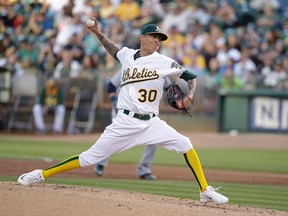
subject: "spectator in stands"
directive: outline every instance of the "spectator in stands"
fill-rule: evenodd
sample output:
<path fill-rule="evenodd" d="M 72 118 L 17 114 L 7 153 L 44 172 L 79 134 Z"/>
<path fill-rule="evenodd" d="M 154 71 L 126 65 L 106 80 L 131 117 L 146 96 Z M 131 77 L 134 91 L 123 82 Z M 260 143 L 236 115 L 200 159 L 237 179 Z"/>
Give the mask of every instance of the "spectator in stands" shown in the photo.
<path fill-rule="evenodd" d="M 273 59 L 271 57 L 269 50 L 266 51 L 262 53 L 261 54 L 260 58 L 263 64 L 263 65 L 260 71 L 260 74 L 262 77 L 263 80 L 268 74 L 272 73 L 273 69 Z"/>
<path fill-rule="evenodd" d="M 64 46 L 67 48 L 71 51 L 73 58 L 73 60 L 75 60 L 81 63 L 83 62 L 84 52 L 84 48 L 82 43 L 82 39 L 80 35 L 76 33 L 74 33 L 70 38 L 68 43 Z"/>
<path fill-rule="evenodd" d="M 74 17 L 70 12 L 65 11 L 65 7 L 63 10 L 64 10 L 62 14 L 59 14 L 55 24 L 57 28 L 58 33 L 56 39 L 56 47 L 58 48 L 57 51 L 60 51 L 62 47 L 67 45 L 71 37 L 75 34 L 80 34 L 83 32 L 84 26 L 80 16 L 77 16 L 77 13 Z"/>
<path fill-rule="evenodd" d="M 281 80 L 285 79 L 286 77 L 286 73 L 283 68 L 283 63 L 281 58 L 279 57 L 277 58 L 276 58 L 273 64 L 273 68 L 272 72 L 265 76 L 264 81 L 264 86 L 272 88 L 275 88 Z"/>
<path fill-rule="evenodd" d="M 206 65 L 208 65 L 211 58 L 213 58 L 217 56 L 217 54 L 218 50 L 216 46 L 219 42 L 222 43 L 225 39 L 224 34 L 221 30 L 219 23 L 216 22 L 216 21 L 212 21 L 208 24 L 207 29 L 207 31 L 202 35 L 204 35 L 203 38 L 202 47 L 201 47 L 204 57 L 206 61 Z"/>
<path fill-rule="evenodd" d="M 101 48 L 100 46 L 100 42 L 93 37 L 95 37 L 91 32 L 84 28 L 83 30 L 82 37 L 82 42 L 85 54 L 95 53 L 99 54 Z"/>
<path fill-rule="evenodd" d="M 231 67 L 227 67 L 223 73 L 223 76 L 221 76 L 220 85 L 220 89 L 231 90 L 238 90 L 243 88 L 244 86 L 244 84 L 241 79 L 240 79 L 236 76 L 233 73 L 233 68 Z"/>
<path fill-rule="evenodd" d="M 5 56 L 5 50 L 9 49 L 9 48 L 13 47 L 13 43 L 12 38 L 11 39 L 7 33 L 1 33 L 0 36 L 0 50 L 1 50 L 0 54 L 0 58 L 6 57 Z"/>
<path fill-rule="evenodd" d="M 279 27 L 280 22 L 280 17 L 273 6 L 272 6 L 268 4 L 264 4 L 264 5 L 261 11 L 263 13 L 260 13 L 256 20 L 256 24 L 257 26 L 262 28 L 267 29 L 274 27 Z"/>
<path fill-rule="evenodd" d="M 218 51 L 216 57 L 220 65 L 220 67 L 225 67 L 227 64 L 229 58 L 228 53 L 228 47 L 225 39 L 223 38 L 218 40 L 217 39 L 216 46 L 218 47 L 216 47 Z"/>
<path fill-rule="evenodd" d="M 216 97 L 218 89 L 220 85 L 221 78 L 220 65 L 217 59 L 215 58 L 211 58 L 208 63 L 208 66 L 203 77 L 203 81 L 204 81 L 203 85 L 204 95 L 202 103 L 206 114 L 212 115 L 215 113 L 216 107 Z"/>
<path fill-rule="evenodd" d="M 46 33 L 47 43 L 43 44 L 42 44 L 38 58 L 38 64 L 42 74 L 51 72 L 54 70 L 58 60 L 58 57 L 54 50 L 55 48 L 56 33 L 52 31 L 47 31 Z"/>
<path fill-rule="evenodd" d="M 106 29 L 107 28 L 111 28 L 111 26 L 116 20 L 116 9 L 113 5 L 110 0 L 105 0 L 107 1 L 102 1 L 100 4 L 102 5 L 99 8 L 99 13 L 102 19 L 103 19 L 103 23 Z"/>
<path fill-rule="evenodd" d="M 177 56 L 181 56 L 183 52 L 183 46 L 185 41 L 185 37 L 184 36 L 179 30 L 177 26 L 175 25 L 176 26 L 171 26 L 168 33 L 169 34 L 169 38 L 167 40 L 162 42 L 161 52 L 164 53 L 166 54 L 164 55 L 172 56 L 171 50 L 172 51 L 176 51 L 177 55 Z M 179 58 L 180 57 L 176 58 L 179 59 Z"/>
<path fill-rule="evenodd" d="M 192 73 L 197 75 L 199 77 L 203 76 L 206 68 L 205 60 L 203 56 L 195 49 L 191 49 L 191 48 L 187 46 L 185 50 L 184 48 L 184 54 L 181 60 L 181 61 L 187 70 L 191 71 Z"/>
<path fill-rule="evenodd" d="M 235 64 L 233 70 L 234 75 L 241 79 L 243 83 L 248 84 L 249 84 L 251 80 L 253 83 L 253 74 L 256 74 L 257 71 L 255 70 L 257 69 L 255 63 L 251 60 L 250 56 L 251 54 L 251 50 L 248 50 L 250 49 L 246 47 L 241 49 L 241 57 L 240 61 Z"/>
<path fill-rule="evenodd" d="M 178 30 L 183 34 L 187 32 L 188 30 L 189 22 L 189 17 L 191 13 L 190 8 L 188 7 L 185 8 L 181 6 L 182 5 L 175 2 L 171 2 L 168 6 L 168 12 L 164 17 L 162 23 L 161 28 L 163 32 L 168 32 L 172 27 L 173 26 L 177 26 Z"/>
<path fill-rule="evenodd" d="M 151 14 L 155 19 L 155 15 L 158 19 L 162 20 L 165 15 L 165 11 L 163 5 L 163 0 L 161 4 L 161 0 L 147 0 L 143 1 L 141 8 L 142 10 L 142 8 L 147 9 L 149 10 L 149 14 Z M 150 6 L 153 5 L 153 7 Z M 143 11 L 142 12 L 143 14 Z"/>
<path fill-rule="evenodd" d="M 190 9 L 189 18 L 190 22 L 189 24 L 189 28 L 187 28 L 188 33 L 189 31 L 189 29 L 194 27 L 199 24 L 203 26 L 206 26 L 211 18 L 211 15 L 204 10 L 195 3 L 191 2 L 189 2 Z"/>
<path fill-rule="evenodd" d="M 42 12 L 38 10 L 33 10 L 31 14 L 28 22 L 28 26 L 32 34 L 39 36 L 43 34 L 44 32 L 44 26 L 45 14 Z"/>
<path fill-rule="evenodd" d="M 284 55 L 286 51 L 286 49 L 284 41 L 281 39 L 277 39 L 277 40 L 275 44 L 275 50 L 277 53 L 277 55 Z"/>
<path fill-rule="evenodd" d="M 75 60 L 73 60 L 73 55 L 69 47 L 64 47 L 61 52 L 61 58 L 62 60 L 57 64 L 55 69 L 54 71 L 53 78 L 57 80 L 60 80 L 64 81 L 68 79 L 78 77 L 80 73 L 81 69 L 81 65 Z"/>
<path fill-rule="evenodd" d="M 56 81 L 57 80 L 49 79 L 41 90 L 38 102 L 34 105 L 33 110 L 33 112 L 34 120 L 37 132 L 38 133 L 44 134 L 48 132 L 48 129 L 45 124 L 44 120 L 44 116 L 49 114 L 51 115 L 55 115 L 54 119 L 54 123 L 52 128 L 54 133 L 59 134 L 63 132 L 63 128 L 65 116 L 65 107 L 63 103 L 63 98 L 62 91 L 59 87 Z"/>
<path fill-rule="evenodd" d="M 235 27 L 235 26 L 238 21 L 238 17 L 237 17 L 235 9 L 226 1 L 221 1 L 221 2 L 218 9 L 215 14 L 215 18 L 220 22 L 222 27 L 226 29 L 227 28 Z"/>
<path fill-rule="evenodd" d="M 83 62 L 81 71 L 80 76 L 84 78 L 91 79 L 95 79 L 95 80 L 99 78 L 99 72 L 98 70 L 99 60 L 98 56 L 94 55 L 85 55 L 83 59 Z"/>
<path fill-rule="evenodd" d="M 129 34 L 126 30 L 125 25 L 119 22 L 114 22 L 116 23 L 113 23 L 108 33 L 109 34 L 109 38 L 114 41 L 118 46 L 122 46 L 123 42 L 127 40 L 128 38 L 128 34 Z"/>
<path fill-rule="evenodd" d="M 4 26 L 7 28 L 12 28 L 13 30 L 14 26 L 14 21 L 16 17 L 15 10 L 13 6 L 7 6 L 9 7 L 5 7 L 4 11 L 3 9 L 3 14 L 2 18 Z"/>
<path fill-rule="evenodd" d="M 29 60 L 33 66 L 37 67 L 38 66 L 38 62 L 39 50 L 34 44 L 36 43 L 31 39 L 29 38 L 25 38 L 21 43 L 20 49 L 19 49 L 18 53 L 18 57 L 21 59 Z"/>
<path fill-rule="evenodd" d="M 279 9 L 280 5 L 278 0 L 252 0 L 248 3 L 250 3 L 250 7 L 257 10 L 261 11 L 262 10 L 266 7 L 270 7 L 275 10 Z"/>
<path fill-rule="evenodd" d="M 140 12 L 140 8 L 138 4 L 135 0 L 123 0 L 117 8 L 116 10 L 116 14 L 119 19 L 121 22 L 129 24 L 132 21 L 137 17 L 139 16 Z"/>
<path fill-rule="evenodd" d="M 278 89 L 282 91 L 287 91 L 288 89 L 288 56 L 286 53 L 283 57 L 283 69 L 285 72 L 285 78 L 284 78 L 280 80 L 279 81 L 276 87 L 276 89 Z"/>
<path fill-rule="evenodd" d="M 141 29 L 141 27 L 147 24 L 156 24 L 161 21 L 161 19 L 158 15 L 153 13 L 153 7 L 148 6 L 150 5 L 144 6 L 142 5 L 141 9 L 140 7 L 140 12 L 138 18 L 137 16 L 135 20 L 133 20 L 131 24 L 133 29 Z M 135 33 L 135 35 L 139 35 L 137 34 Z"/>
<path fill-rule="evenodd" d="M 281 34 L 281 38 L 283 39 L 286 49 L 288 46 L 288 19 L 285 19 L 283 22 Z"/>
<path fill-rule="evenodd" d="M 14 47 L 10 47 L 10 48 L 6 50 L 5 55 L 5 57 L 0 59 L 0 66 L 3 67 L 7 68 L 12 74 L 12 78 L 14 76 L 20 76 L 25 74 L 26 72 L 23 68 L 20 63 L 20 61 L 17 55 L 16 50 Z"/>
<path fill-rule="evenodd" d="M 205 60 L 205 65 L 209 66 L 210 59 L 215 58 L 217 55 L 217 49 L 215 43 L 214 43 L 211 41 L 205 41 L 207 42 L 203 43 L 201 50 L 201 52 Z"/>
<path fill-rule="evenodd" d="M 226 34 L 226 41 L 228 49 L 228 50 L 235 49 L 239 51 L 241 50 L 241 46 L 238 35 L 237 34 L 234 30 L 230 29 L 227 29 Z"/>

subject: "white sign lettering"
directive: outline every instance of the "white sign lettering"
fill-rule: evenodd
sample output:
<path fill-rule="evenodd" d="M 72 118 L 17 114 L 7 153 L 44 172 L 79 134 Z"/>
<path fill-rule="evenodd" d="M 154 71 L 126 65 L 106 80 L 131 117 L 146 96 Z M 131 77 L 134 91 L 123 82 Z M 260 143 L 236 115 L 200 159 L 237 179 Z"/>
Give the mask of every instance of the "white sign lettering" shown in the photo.
<path fill-rule="evenodd" d="M 255 127 L 257 127 L 267 129 L 278 129 L 279 127 L 279 111 L 280 101 L 277 99 L 263 97 L 259 97 L 254 99 L 254 103 L 255 111 L 254 119 Z"/>

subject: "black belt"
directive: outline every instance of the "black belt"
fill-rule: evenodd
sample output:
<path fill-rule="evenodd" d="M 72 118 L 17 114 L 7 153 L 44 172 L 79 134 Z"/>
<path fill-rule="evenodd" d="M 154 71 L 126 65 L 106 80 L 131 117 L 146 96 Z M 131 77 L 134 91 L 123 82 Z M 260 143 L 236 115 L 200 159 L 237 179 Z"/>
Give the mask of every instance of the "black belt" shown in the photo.
<path fill-rule="evenodd" d="M 132 117 L 135 118 L 142 120 L 148 120 L 152 118 L 153 117 L 155 117 L 155 114 L 152 115 L 152 116 L 148 114 L 142 114 L 134 113 Z M 127 115 L 129 115 L 130 111 L 132 113 L 131 111 L 124 109 L 123 113 Z"/>

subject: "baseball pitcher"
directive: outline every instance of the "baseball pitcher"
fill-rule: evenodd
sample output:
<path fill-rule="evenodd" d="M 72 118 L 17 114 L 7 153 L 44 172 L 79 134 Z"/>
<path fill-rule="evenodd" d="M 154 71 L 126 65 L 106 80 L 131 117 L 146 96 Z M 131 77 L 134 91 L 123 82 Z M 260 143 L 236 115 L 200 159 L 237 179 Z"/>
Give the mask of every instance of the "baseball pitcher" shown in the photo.
<path fill-rule="evenodd" d="M 118 152 L 124 151 L 136 146 L 143 145 L 159 145 L 169 150 L 174 151 L 184 156 L 186 162 L 194 176 L 199 186 L 201 202 L 213 202 L 217 204 L 223 204 L 228 202 L 228 198 L 220 194 L 213 187 L 208 185 L 198 156 L 189 138 L 182 135 L 158 117 L 160 100 L 162 99 L 164 82 L 167 76 L 176 75 L 182 79 L 186 80 L 189 90 L 188 94 L 179 98 L 175 94 L 175 100 L 173 103 L 177 108 L 182 109 L 190 106 L 196 87 L 196 76 L 185 69 L 174 60 L 157 52 L 159 50 L 161 42 L 168 38 L 157 25 L 151 24 L 143 26 L 139 37 L 140 43 L 140 49 L 132 49 L 125 47 L 120 49 L 101 32 L 98 26 L 98 22 L 95 18 L 91 18 L 88 27 L 96 36 L 109 54 L 121 62 L 122 68 L 120 90 L 118 96 L 117 107 L 118 111 L 116 116 L 110 125 L 106 127 L 104 131 L 97 141 L 87 150 L 78 155 L 69 158 L 47 169 L 38 169 L 22 175 L 18 178 L 18 182 L 23 185 L 30 185 L 41 182 L 50 177 L 58 173 L 95 164 L 105 159 Z M 179 96 L 179 91 L 175 91 Z"/>

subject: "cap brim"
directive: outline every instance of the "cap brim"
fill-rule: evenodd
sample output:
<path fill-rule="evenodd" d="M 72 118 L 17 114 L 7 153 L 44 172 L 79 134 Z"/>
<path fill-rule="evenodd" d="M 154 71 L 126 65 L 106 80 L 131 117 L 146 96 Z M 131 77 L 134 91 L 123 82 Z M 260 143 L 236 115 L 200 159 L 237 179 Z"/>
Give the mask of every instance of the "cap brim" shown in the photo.
<path fill-rule="evenodd" d="M 163 41 L 164 41 L 168 39 L 168 36 L 166 34 L 157 32 L 149 32 L 144 35 L 155 34 L 156 34 L 160 36 L 162 42 Z"/>

